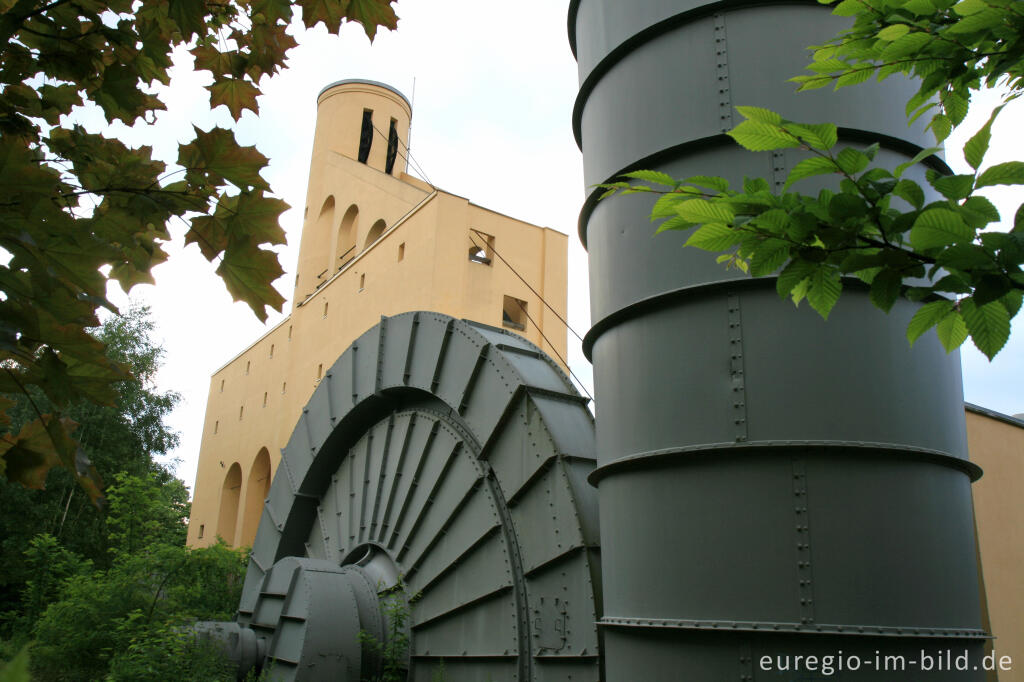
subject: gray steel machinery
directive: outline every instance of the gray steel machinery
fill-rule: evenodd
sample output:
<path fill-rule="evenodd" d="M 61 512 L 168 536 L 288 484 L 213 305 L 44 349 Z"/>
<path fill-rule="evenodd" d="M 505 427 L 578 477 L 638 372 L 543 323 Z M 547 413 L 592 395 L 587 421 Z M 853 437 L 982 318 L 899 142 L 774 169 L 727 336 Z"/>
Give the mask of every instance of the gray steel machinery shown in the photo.
<path fill-rule="evenodd" d="M 853 282 L 827 322 L 778 298 L 773 277 L 748 279 L 723 270 L 703 253 L 681 248 L 685 234 L 653 236 L 643 195 L 598 203 L 592 194 L 580 215 L 580 237 L 589 250 L 593 326 L 583 345 L 593 362 L 600 413 L 595 434 L 585 403 L 553 362 L 518 335 L 426 312 L 385 319 L 346 350 L 318 387 L 283 454 L 259 527 L 237 623 L 214 625 L 243 670 L 267 665 L 278 680 L 363 680 L 381 672 L 380 643 L 409 638 L 402 655 L 411 680 L 429 680 L 444 664 L 445 680 L 761 681 L 766 680 L 920 680 L 920 652 L 980 653 L 987 634 L 981 628 L 970 484 L 981 473 L 967 461 L 959 361 L 929 335 L 909 349 L 903 331 L 915 305 L 905 301 L 883 316 Z M 588 187 L 640 167 L 675 175 L 767 176 L 780 186 L 800 152 L 748 154 L 726 138 L 736 103 L 769 107 L 794 120 L 837 122 L 846 143 L 881 142 L 880 159 L 896 165 L 930 143 L 920 126 L 907 128 L 901 108 L 913 85 L 893 79 L 877 87 L 796 95 L 783 82 L 803 69 L 805 45 L 825 39 L 839 29 L 828 8 L 812 2 L 702 2 L 690 0 L 581 0 L 570 4 L 569 31 L 582 82 L 573 118 Z M 856 656 L 860 670 L 783 672 L 763 668 L 762 656 Z M 984 672 L 932 669 L 928 680 L 982 680 Z M 905 656 L 905 670 L 879 669 L 887 656 Z"/>
<path fill-rule="evenodd" d="M 651 234 L 650 201 L 639 195 L 598 202 L 592 194 L 582 210 L 579 235 L 589 251 L 592 322 L 583 350 L 592 358 L 598 411 L 596 483 L 601 517 L 604 658 L 608 680 L 824 680 L 819 658 L 841 652 L 867 662 L 858 671 L 842 670 L 840 680 L 982 680 L 982 671 L 920 671 L 921 651 L 971 651 L 977 664 L 983 644 L 970 484 L 980 472 L 967 461 L 959 355 L 945 353 L 933 334 L 909 348 L 903 333 L 916 305 L 901 300 L 888 316 L 878 312 L 853 280 L 826 323 L 809 308 L 778 299 L 774 276 L 754 279 L 725 270 L 704 252 L 682 248 L 686 233 Z M 764 106 L 797 121 L 837 123 L 841 144 L 881 143 L 878 160 L 897 165 L 933 143 L 920 124 L 908 129 L 902 108 L 915 86 L 892 78 L 879 85 L 796 94 L 786 79 L 803 71 L 809 44 L 824 42 L 844 26 L 829 7 L 812 2 L 705 2 L 690 0 L 583 0 L 570 3 L 569 32 L 581 80 L 573 118 L 587 186 L 616 179 L 622 172 L 640 168 L 663 170 L 675 177 L 721 174 L 737 184 L 745 176 L 771 178 L 779 189 L 801 152 L 749 153 L 722 134 L 734 126 L 734 105 Z M 818 655 L 819 672 L 763 670 L 762 656 Z M 875 670 L 875 654 L 907 657 L 906 670 Z"/>
<path fill-rule="evenodd" d="M 413 680 L 430 680 L 443 669 L 445 681 L 598 679 L 600 595 L 596 497 L 585 477 L 593 470 L 593 423 L 589 410 L 556 364 L 529 342 L 513 333 L 433 313 L 415 312 L 384 319 L 344 352 L 317 387 L 281 457 L 257 532 L 236 623 L 205 624 L 200 628 L 224 640 L 242 675 L 252 668 L 269 668 L 271 680 L 358 681 L 375 678 L 396 655 Z M 381 649 L 399 638 L 408 640 L 382 655 Z"/>

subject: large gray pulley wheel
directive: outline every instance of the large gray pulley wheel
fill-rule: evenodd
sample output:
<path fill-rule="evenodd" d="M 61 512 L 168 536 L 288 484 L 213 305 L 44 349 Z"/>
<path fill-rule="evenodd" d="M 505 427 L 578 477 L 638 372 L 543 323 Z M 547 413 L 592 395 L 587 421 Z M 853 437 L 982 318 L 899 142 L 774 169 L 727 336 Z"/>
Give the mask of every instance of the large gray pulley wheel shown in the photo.
<path fill-rule="evenodd" d="M 585 403 L 555 363 L 522 336 L 434 313 L 416 312 L 383 319 L 348 348 L 326 374 L 300 418 L 275 474 L 254 544 L 236 624 L 229 626 L 241 672 L 256 667 L 267 670 L 273 680 L 359 680 L 379 678 L 385 668 L 401 668 L 410 680 L 430 680 L 442 670 L 444 680 L 598 680 L 600 663 L 596 621 L 601 617 L 596 494 L 585 479 L 594 466 L 593 422 Z"/>

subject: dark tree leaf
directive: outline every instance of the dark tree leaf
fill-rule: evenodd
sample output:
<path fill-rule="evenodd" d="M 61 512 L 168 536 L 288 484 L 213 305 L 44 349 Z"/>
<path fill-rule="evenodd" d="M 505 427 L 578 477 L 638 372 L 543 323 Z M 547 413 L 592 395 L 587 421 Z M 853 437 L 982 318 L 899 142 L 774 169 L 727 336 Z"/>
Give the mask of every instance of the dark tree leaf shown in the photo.
<path fill-rule="evenodd" d="M 902 287 L 903 278 L 897 271 L 889 269 L 883 269 L 872 279 L 869 297 L 872 303 L 883 311 L 888 312 L 899 298 Z"/>
<path fill-rule="evenodd" d="M 254 147 L 240 147 L 231 132 L 224 129 L 215 127 L 209 132 L 205 132 L 198 128 L 194 128 L 197 136 L 195 141 L 180 148 L 179 155 L 179 164 L 188 168 L 208 172 L 219 178 L 223 178 L 241 188 L 255 187 L 263 189 L 270 189 L 265 180 L 260 176 L 260 172 L 267 164 L 268 159 Z"/>
<path fill-rule="evenodd" d="M 264 307 L 269 306 L 275 310 L 281 310 L 285 300 L 277 290 L 272 286 L 271 282 L 284 274 L 274 252 L 249 247 L 242 249 L 226 251 L 217 272 L 223 279 L 234 300 L 246 302 L 262 322 L 268 318 Z"/>
<path fill-rule="evenodd" d="M 250 81 L 240 78 L 220 78 L 207 88 L 211 94 L 211 109 L 222 105 L 226 106 L 235 120 L 239 120 L 244 109 L 248 109 L 257 115 L 259 112 L 256 98 L 260 91 Z"/>
<path fill-rule="evenodd" d="M 349 21 L 356 21 L 362 24 L 369 39 L 373 41 L 378 25 L 394 31 L 397 27 L 398 18 L 390 4 L 395 0 L 348 0 L 345 16 Z"/>

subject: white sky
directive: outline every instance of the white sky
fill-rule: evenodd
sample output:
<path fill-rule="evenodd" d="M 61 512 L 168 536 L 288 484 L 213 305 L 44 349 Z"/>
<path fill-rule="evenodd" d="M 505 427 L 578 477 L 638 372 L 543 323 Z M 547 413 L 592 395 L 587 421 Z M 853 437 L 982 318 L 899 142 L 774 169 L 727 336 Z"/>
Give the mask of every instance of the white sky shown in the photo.
<path fill-rule="evenodd" d="M 589 327 L 586 256 L 576 236 L 577 214 L 584 198 L 582 160 L 571 133 L 571 111 L 579 82 L 566 34 L 567 0 L 522 0 L 513 5 L 467 0 L 404 0 L 398 5 L 399 31 L 381 31 L 372 47 L 359 26 L 345 26 L 340 37 L 327 35 L 323 27 L 301 34 L 286 71 L 264 82 L 260 119 L 247 112 L 238 127 L 242 143 L 255 145 L 272 160 L 264 175 L 279 196 L 295 207 L 281 217 L 290 245 L 279 250 L 285 272 L 294 273 L 312 142 L 316 95 L 325 84 L 344 78 L 366 78 L 390 83 L 414 100 L 412 154 L 434 184 L 489 208 L 570 234 L 569 323 L 582 335 Z M 167 358 L 158 383 L 184 395 L 169 424 L 181 433 L 177 473 L 191 487 L 194 480 L 210 374 L 265 331 L 245 305 L 233 302 L 195 246 L 182 249 L 183 226 L 171 227 L 178 240 L 170 247 L 171 261 L 155 268 L 156 286 L 136 286 L 130 298 L 151 305 Z M 206 74 L 192 73 L 188 54 L 176 62 L 172 88 L 160 94 L 169 107 L 151 128 L 112 126 L 128 142 L 154 145 L 158 156 L 173 162 L 177 144 L 192 138 L 192 122 L 206 129 L 231 122 L 223 107 L 212 115 L 207 112 Z M 1017 384 L 1024 376 L 1024 334 L 1019 323 L 1011 344 L 991 364 L 972 347 L 963 352 L 965 399 L 1006 413 L 1024 412 Z M 1008 159 L 1024 159 L 1024 140 L 1008 131 L 1024 109 L 1006 110 L 992 146 Z M 590 367 L 570 334 L 570 365 L 592 392 Z M 290 300 L 292 276 L 287 275 L 276 283 Z M 1011 219 L 1016 204 L 1002 210 Z M 281 315 L 272 314 L 269 325 L 281 320 Z M 98 118 L 89 127 L 102 128 Z"/>

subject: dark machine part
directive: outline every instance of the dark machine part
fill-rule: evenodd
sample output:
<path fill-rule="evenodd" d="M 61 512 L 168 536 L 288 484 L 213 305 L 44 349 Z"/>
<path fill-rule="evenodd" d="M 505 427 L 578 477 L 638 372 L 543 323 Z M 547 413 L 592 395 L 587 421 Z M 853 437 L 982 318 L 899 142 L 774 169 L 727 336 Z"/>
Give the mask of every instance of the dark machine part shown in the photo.
<path fill-rule="evenodd" d="M 442 668 L 447 682 L 494 680 L 598 680 L 601 674 L 597 623 L 601 615 L 596 493 L 585 478 L 594 470 L 593 421 L 585 403 L 556 364 L 531 343 L 513 333 L 433 313 L 419 312 L 385 318 L 349 347 L 326 374 L 302 414 L 274 476 L 252 552 L 236 624 L 204 624 L 201 630 L 221 640 L 242 675 L 255 667 L 268 670 L 273 680 L 356 682 L 379 675 L 384 664 L 379 646 L 404 635 L 410 643 L 402 655 L 411 680 L 429 681 Z"/>
<path fill-rule="evenodd" d="M 904 300 L 885 316 L 851 283 L 828 321 L 775 295 L 774 277 L 753 279 L 722 269 L 706 252 L 682 248 L 685 233 L 652 234 L 649 200 L 639 195 L 598 202 L 594 192 L 582 210 L 579 235 L 589 250 L 592 320 L 584 347 L 593 363 L 600 415 L 597 424 L 597 468 L 590 478 L 599 488 L 604 598 L 602 629 L 607 680 L 834 680 L 820 672 L 764 672 L 762 656 L 845 654 L 874 660 L 876 652 L 918 660 L 921 650 L 981 653 L 986 634 L 981 629 L 970 483 L 981 472 L 967 461 L 959 355 L 945 353 L 932 334 L 909 348 L 903 332 L 916 307 Z M 749 154 L 723 134 L 741 120 L 733 105 L 765 106 L 794 121 L 835 121 L 846 144 L 881 143 L 880 162 L 900 163 L 931 142 L 919 124 L 907 128 L 902 106 L 916 87 L 895 77 L 878 86 L 796 94 L 786 79 L 803 71 L 807 45 L 823 42 L 843 27 L 827 7 L 811 2 L 696 2 L 688 0 L 573 0 L 569 12 L 570 41 L 579 64 L 580 90 L 573 117 L 588 187 L 630 170 L 649 167 L 677 176 L 769 177 L 779 189 L 800 152 Z M 868 664 L 840 679 L 918 680 L 918 667 L 881 671 Z M 982 680 L 983 672 L 931 671 L 929 680 Z"/>

